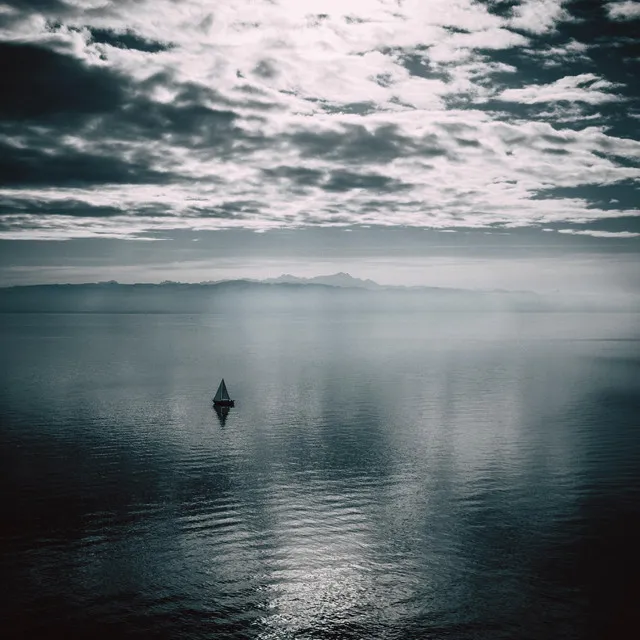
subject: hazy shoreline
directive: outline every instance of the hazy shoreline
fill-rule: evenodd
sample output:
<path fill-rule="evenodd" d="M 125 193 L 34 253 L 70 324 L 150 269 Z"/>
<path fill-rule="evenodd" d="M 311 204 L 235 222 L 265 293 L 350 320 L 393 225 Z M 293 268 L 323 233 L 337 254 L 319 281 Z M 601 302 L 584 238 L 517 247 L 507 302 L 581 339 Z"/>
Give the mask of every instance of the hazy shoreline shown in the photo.
<path fill-rule="evenodd" d="M 0 312 L 23 313 L 208 313 L 240 308 L 245 310 L 313 308 L 331 306 L 344 310 L 374 312 L 397 311 L 548 312 L 578 311 L 583 312 L 640 312 L 640 302 L 637 298 L 620 294 L 607 296 L 495 290 L 488 291 L 424 287 L 387 287 L 337 286 L 319 283 L 264 282 L 238 280 L 212 283 L 147 283 L 125 284 L 113 282 L 70 284 L 23 285 L 0 288 Z"/>

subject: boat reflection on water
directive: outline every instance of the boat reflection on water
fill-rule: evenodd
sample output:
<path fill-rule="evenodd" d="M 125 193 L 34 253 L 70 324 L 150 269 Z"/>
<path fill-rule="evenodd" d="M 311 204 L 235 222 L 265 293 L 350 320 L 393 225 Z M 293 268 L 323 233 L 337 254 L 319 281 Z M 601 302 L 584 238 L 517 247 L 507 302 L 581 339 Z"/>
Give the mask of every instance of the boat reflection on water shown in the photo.
<path fill-rule="evenodd" d="M 224 379 L 222 379 L 213 400 L 213 406 L 219 418 L 221 426 L 224 427 L 230 408 L 235 406 L 234 400 L 230 398 Z"/>
<path fill-rule="evenodd" d="M 225 427 L 226 420 L 230 410 L 230 407 L 221 407 L 214 404 L 214 409 L 218 417 L 221 427 Z"/>

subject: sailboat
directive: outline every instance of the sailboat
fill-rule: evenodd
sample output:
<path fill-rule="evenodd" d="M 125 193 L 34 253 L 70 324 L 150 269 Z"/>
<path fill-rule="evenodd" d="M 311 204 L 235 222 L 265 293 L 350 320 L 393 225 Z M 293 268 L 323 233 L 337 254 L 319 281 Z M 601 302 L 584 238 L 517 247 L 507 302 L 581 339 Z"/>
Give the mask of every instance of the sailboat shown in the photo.
<path fill-rule="evenodd" d="M 226 385 L 224 379 L 222 379 L 215 395 L 213 399 L 213 403 L 214 407 L 234 407 L 234 400 L 231 399 L 228 393 Z"/>

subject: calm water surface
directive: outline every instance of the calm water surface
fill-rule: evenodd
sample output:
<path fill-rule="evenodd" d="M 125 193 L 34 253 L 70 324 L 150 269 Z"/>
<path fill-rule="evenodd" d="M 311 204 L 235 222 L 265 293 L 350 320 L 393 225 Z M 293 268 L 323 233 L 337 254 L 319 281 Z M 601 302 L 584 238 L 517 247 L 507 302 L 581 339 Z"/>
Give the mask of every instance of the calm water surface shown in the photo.
<path fill-rule="evenodd" d="M 3 504 L 0 565 L 6 589 L 0 603 L 2 637 L 280 638 L 623 638 L 637 626 L 640 523 L 640 321 L 625 314 L 361 314 L 333 309 L 318 313 L 229 313 L 212 316 L 164 315 L 5 315 L 0 317 L 0 485 Z M 223 419 L 212 410 L 210 399 L 223 375 L 237 406 Z"/>

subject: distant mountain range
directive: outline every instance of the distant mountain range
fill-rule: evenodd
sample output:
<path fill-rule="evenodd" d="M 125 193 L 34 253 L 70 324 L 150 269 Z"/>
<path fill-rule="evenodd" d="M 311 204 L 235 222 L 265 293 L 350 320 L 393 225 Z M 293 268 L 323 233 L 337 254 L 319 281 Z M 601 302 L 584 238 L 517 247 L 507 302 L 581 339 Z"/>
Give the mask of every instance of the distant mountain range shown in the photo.
<path fill-rule="evenodd" d="M 287 274 L 284 274 L 276 278 L 271 278 L 262 280 L 263 283 L 272 284 L 282 284 L 321 285 L 345 288 L 361 288 L 371 290 L 378 290 L 386 288 L 370 279 L 362 279 L 356 278 L 347 273 L 341 272 L 332 275 L 318 276 L 311 278 L 302 278 Z"/>
<path fill-rule="evenodd" d="M 389 291 L 393 290 L 404 291 L 468 291 L 476 293 L 472 290 L 468 290 L 438 287 L 395 285 L 382 285 L 370 279 L 361 279 L 344 272 L 340 272 L 330 275 L 324 275 L 308 278 L 285 274 L 275 278 L 257 279 L 247 279 L 212 281 L 206 281 L 197 284 L 209 286 L 243 284 L 249 283 L 261 285 L 284 285 L 330 287 L 345 289 L 361 289 L 371 291 Z M 161 284 L 182 284 L 168 281 Z"/>
<path fill-rule="evenodd" d="M 341 310 L 392 311 L 589 311 L 608 310 L 639 311 L 639 300 L 610 296 L 605 300 L 597 296 L 572 296 L 560 294 L 538 294 L 533 292 L 496 290 L 486 291 L 431 287 L 384 286 L 368 279 L 355 278 L 347 273 L 305 278 L 288 274 L 263 280 L 246 279 L 192 283 L 173 282 L 124 284 L 112 281 L 94 283 L 37 285 L 0 288 L 0 312 L 119 313 L 206 313 L 239 309 L 271 309 L 290 310 L 295 308 L 326 309 L 336 302 Z"/>
<path fill-rule="evenodd" d="M 289 274 L 283 274 L 277 278 L 257 279 L 246 279 L 211 281 L 205 281 L 197 284 L 210 286 L 215 285 L 229 285 L 233 283 L 247 283 L 271 285 L 315 285 L 345 288 L 352 288 L 372 290 L 378 290 L 390 288 L 379 284 L 369 279 L 362 279 L 356 278 L 347 273 L 341 272 L 331 275 L 316 276 L 311 278 L 300 277 Z"/>

